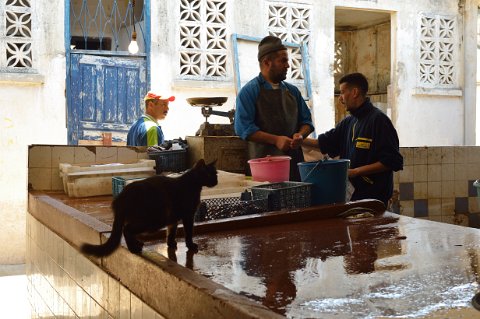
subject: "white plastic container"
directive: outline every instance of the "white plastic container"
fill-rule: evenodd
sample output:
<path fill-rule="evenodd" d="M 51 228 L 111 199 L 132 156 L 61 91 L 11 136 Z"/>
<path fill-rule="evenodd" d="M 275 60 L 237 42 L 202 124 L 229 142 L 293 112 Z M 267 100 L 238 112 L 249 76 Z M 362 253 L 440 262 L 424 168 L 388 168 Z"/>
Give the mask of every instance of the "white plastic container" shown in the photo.
<path fill-rule="evenodd" d="M 147 177 L 155 175 L 155 160 L 139 160 L 139 162 L 130 164 L 113 163 L 109 164 L 83 166 L 79 165 L 74 165 L 63 163 L 59 163 L 60 177 L 62 178 L 64 191 L 69 197 L 84 197 L 104 195 L 112 195 L 112 176 L 118 176 L 128 178 L 138 178 Z"/>

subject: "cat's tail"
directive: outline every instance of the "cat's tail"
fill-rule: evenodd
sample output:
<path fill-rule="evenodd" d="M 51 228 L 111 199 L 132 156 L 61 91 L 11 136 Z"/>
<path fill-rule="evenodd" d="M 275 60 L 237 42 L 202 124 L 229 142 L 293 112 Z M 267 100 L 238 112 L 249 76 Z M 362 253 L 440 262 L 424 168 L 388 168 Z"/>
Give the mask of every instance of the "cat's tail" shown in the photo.
<path fill-rule="evenodd" d="M 125 217 L 122 211 L 117 214 L 116 212 L 110 236 L 105 243 L 98 245 L 94 245 L 85 243 L 80 247 L 81 251 L 85 254 L 92 255 L 98 257 L 107 256 L 111 254 L 120 244 Z"/>

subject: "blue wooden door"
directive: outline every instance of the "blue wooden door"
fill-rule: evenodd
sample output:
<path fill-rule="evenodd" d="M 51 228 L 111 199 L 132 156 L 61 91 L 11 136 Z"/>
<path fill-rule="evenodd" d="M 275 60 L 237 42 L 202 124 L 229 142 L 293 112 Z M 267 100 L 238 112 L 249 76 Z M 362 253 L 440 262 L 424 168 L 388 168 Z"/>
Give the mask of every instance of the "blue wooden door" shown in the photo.
<path fill-rule="evenodd" d="M 70 62 L 70 99 L 68 109 L 68 128 L 69 144 L 78 144 L 98 141 L 101 142 L 103 138 L 103 133 L 111 133 L 113 142 L 124 142 L 129 128 L 134 121 L 143 113 L 142 99 L 147 90 L 146 59 L 142 57 L 116 56 L 103 56 L 72 52 Z"/>

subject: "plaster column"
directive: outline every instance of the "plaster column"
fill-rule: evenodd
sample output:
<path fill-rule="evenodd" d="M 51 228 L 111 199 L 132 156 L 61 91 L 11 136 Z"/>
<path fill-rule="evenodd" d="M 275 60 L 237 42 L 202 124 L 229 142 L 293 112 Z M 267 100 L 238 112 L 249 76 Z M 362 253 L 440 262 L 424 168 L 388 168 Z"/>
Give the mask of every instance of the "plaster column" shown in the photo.
<path fill-rule="evenodd" d="M 464 21 L 464 71 L 464 118 L 465 122 L 464 129 L 464 145 L 475 145 L 479 140 L 476 131 L 476 127 L 478 122 L 477 117 L 476 96 L 477 84 L 476 86 L 477 74 L 477 29 L 478 1 L 476 0 L 465 0 L 463 9 Z"/>

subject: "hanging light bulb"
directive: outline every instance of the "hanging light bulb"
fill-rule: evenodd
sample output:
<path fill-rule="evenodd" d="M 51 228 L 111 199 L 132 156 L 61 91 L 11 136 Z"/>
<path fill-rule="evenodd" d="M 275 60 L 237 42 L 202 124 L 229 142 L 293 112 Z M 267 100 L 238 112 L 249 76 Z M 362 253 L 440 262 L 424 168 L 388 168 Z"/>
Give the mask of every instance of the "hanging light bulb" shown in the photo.
<path fill-rule="evenodd" d="M 137 41 L 136 42 L 137 36 L 135 31 L 133 31 L 132 34 L 132 39 L 128 47 L 128 49 L 129 53 L 134 54 L 138 53 L 139 49 L 139 47 Z"/>
<path fill-rule="evenodd" d="M 131 15 L 133 27 L 132 38 L 128 48 L 129 53 L 134 54 L 138 53 L 139 49 L 137 41 L 137 36 L 135 28 L 135 15 L 134 11 L 135 7 L 135 0 L 133 0 L 131 1 L 132 7 Z"/>

